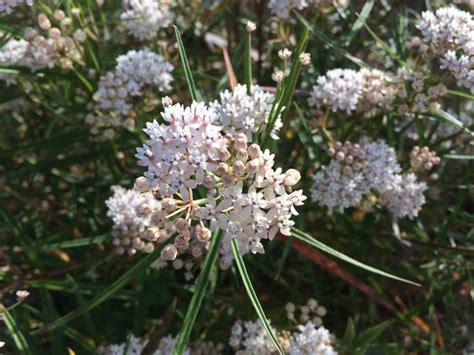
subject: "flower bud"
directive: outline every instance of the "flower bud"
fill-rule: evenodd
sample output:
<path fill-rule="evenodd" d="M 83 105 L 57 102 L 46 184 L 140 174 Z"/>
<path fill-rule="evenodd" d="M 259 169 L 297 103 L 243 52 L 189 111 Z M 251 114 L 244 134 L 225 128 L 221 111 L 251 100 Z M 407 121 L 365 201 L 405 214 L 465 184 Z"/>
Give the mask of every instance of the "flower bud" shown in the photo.
<path fill-rule="evenodd" d="M 145 233 L 145 238 L 150 241 L 155 242 L 159 241 L 161 236 L 160 229 L 157 227 L 152 227 L 148 229 L 147 230 Z"/>
<path fill-rule="evenodd" d="M 285 174 L 284 185 L 287 186 L 293 186 L 297 184 L 300 180 L 301 179 L 301 175 L 298 170 L 292 169 L 288 169 Z"/>
<path fill-rule="evenodd" d="M 195 226 L 198 227 L 200 227 L 195 229 L 195 233 L 198 240 L 204 243 L 208 242 L 210 240 L 211 236 L 211 231 L 207 228 L 200 225 Z"/>
<path fill-rule="evenodd" d="M 231 156 L 230 152 L 226 149 L 220 149 L 219 151 L 218 149 L 219 159 L 222 161 L 227 161 Z"/>
<path fill-rule="evenodd" d="M 311 57 L 309 53 L 307 53 L 303 52 L 302 54 L 301 52 L 299 59 L 301 64 L 304 65 L 309 65 L 311 61 Z"/>
<path fill-rule="evenodd" d="M 162 98 L 162 103 L 163 107 L 166 107 L 164 108 L 171 106 L 173 103 L 172 99 L 168 96 L 166 96 Z"/>
<path fill-rule="evenodd" d="M 226 163 L 220 162 L 222 163 L 219 163 L 217 168 L 216 170 L 216 174 L 219 175 L 223 175 L 227 173 L 228 171 L 228 165 Z"/>
<path fill-rule="evenodd" d="M 162 205 L 163 209 L 167 211 L 167 212 L 171 212 L 175 211 L 177 207 L 177 203 L 175 199 L 171 198 L 163 198 L 162 201 Z"/>
<path fill-rule="evenodd" d="M 175 221 L 174 225 L 175 229 L 179 232 L 181 232 L 189 228 L 189 225 L 187 220 L 183 218 L 179 218 Z"/>
<path fill-rule="evenodd" d="M 279 58 L 285 61 L 289 59 L 291 57 L 292 53 L 291 51 L 286 48 L 279 50 L 278 54 Z"/>
<path fill-rule="evenodd" d="M 150 191 L 151 188 L 149 183 L 148 179 L 142 176 L 140 177 L 138 177 L 135 182 L 134 187 L 135 190 L 142 193 Z"/>
<path fill-rule="evenodd" d="M 173 244 L 169 244 L 162 250 L 161 255 L 162 258 L 167 261 L 171 261 L 175 260 L 178 254 L 178 252 L 176 248 Z"/>
<path fill-rule="evenodd" d="M 256 144 L 251 144 L 248 148 L 247 150 L 249 155 L 252 159 L 256 158 L 260 156 L 261 152 L 260 146 Z"/>
<path fill-rule="evenodd" d="M 256 30 L 256 24 L 254 22 L 250 21 L 248 21 L 245 27 L 247 32 L 250 33 Z"/>
<path fill-rule="evenodd" d="M 28 41 L 32 40 L 37 36 L 38 32 L 34 29 L 30 27 L 27 27 L 24 31 L 24 39 Z"/>
<path fill-rule="evenodd" d="M 173 268 L 176 270 L 182 269 L 184 265 L 183 261 L 180 259 L 175 259 L 172 264 Z"/>
<path fill-rule="evenodd" d="M 62 10 L 58 9 L 56 10 L 55 10 L 53 14 L 53 18 L 57 21 L 61 21 L 65 18 L 65 14 Z"/>
<path fill-rule="evenodd" d="M 247 161 L 248 158 L 248 154 L 246 149 L 245 148 L 241 150 L 238 150 L 236 154 L 236 159 L 239 160 L 243 161 Z"/>
<path fill-rule="evenodd" d="M 37 16 L 38 23 L 40 28 L 47 31 L 48 30 L 51 28 L 51 23 L 50 21 L 45 14 L 41 14 Z"/>
<path fill-rule="evenodd" d="M 152 243 L 146 243 L 142 249 L 143 249 L 143 252 L 148 253 L 148 254 L 153 252 L 155 247 L 154 246 Z"/>
<path fill-rule="evenodd" d="M 255 159 L 248 162 L 246 166 L 246 169 L 249 174 L 253 174 L 257 172 L 259 166 L 258 161 L 259 160 Z"/>
<path fill-rule="evenodd" d="M 232 168 L 233 171 L 236 175 L 241 176 L 245 174 L 245 166 L 243 162 L 239 160 L 237 160 L 234 164 Z"/>
<path fill-rule="evenodd" d="M 142 203 L 136 207 L 135 211 L 137 216 L 140 217 L 144 217 L 148 216 L 151 212 L 151 211 L 150 207 L 146 204 L 144 203 Z"/>
<path fill-rule="evenodd" d="M 60 28 L 52 27 L 49 31 L 48 33 L 50 37 L 51 38 L 56 39 L 60 38 L 61 34 Z"/>
<path fill-rule="evenodd" d="M 165 212 L 161 210 L 160 210 L 153 212 L 150 218 L 150 221 L 152 225 L 160 225 L 165 220 L 166 216 Z"/>

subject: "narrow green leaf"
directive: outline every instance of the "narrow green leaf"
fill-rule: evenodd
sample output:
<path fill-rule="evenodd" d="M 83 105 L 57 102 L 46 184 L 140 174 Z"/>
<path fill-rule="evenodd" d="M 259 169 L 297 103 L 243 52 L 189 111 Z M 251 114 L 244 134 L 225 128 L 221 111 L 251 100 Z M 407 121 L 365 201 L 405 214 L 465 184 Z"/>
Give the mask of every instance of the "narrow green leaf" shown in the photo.
<path fill-rule="evenodd" d="M 347 322 L 346 329 L 342 340 L 342 344 L 346 347 L 350 347 L 355 337 L 356 332 L 354 323 L 351 317 L 350 319 L 350 316 Z"/>
<path fill-rule="evenodd" d="M 448 93 L 453 95 L 469 99 L 470 100 L 474 100 L 474 95 L 472 95 L 468 93 L 460 91 L 452 90 L 448 90 Z"/>
<path fill-rule="evenodd" d="M 362 28 L 365 21 L 368 17 L 374 5 L 374 0 L 368 0 L 364 5 L 361 11 L 360 16 L 354 23 L 348 35 L 348 37 L 346 41 L 346 44 L 350 43 L 358 31 Z"/>
<path fill-rule="evenodd" d="M 196 88 L 188 60 L 182 40 L 179 30 L 177 26 L 173 25 L 175 32 L 180 57 L 183 67 L 190 94 L 192 101 L 198 101 L 199 96 L 200 96 Z"/>
<path fill-rule="evenodd" d="M 282 85 L 277 91 L 269 116 L 267 125 L 262 140 L 262 145 L 265 145 L 266 140 L 268 139 L 275 124 L 283 109 L 286 109 L 286 115 L 288 114 L 296 84 L 300 73 L 301 65 L 299 57 L 306 47 L 309 37 L 310 29 L 306 27 L 300 39 L 294 55 L 294 60 L 288 76 L 285 80 Z"/>
<path fill-rule="evenodd" d="M 92 237 L 69 240 L 47 244 L 42 247 L 46 250 L 57 249 L 61 249 L 74 248 L 84 246 L 88 246 L 101 243 L 111 238 L 109 234 L 105 234 Z"/>
<path fill-rule="evenodd" d="M 217 254 L 219 247 L 221 238 L 221 234 L 218 229 L 213 235 L 211 240 L 211 244 L 202 265 L 201 271 L 197 280 L 195 289 L 192 298 L 190 302 L 183 322 L 183 326 L 178 336 L 175 348 L 173 351 L 173 355 L 180 355 L 184 353 L 187 344 L 193 327 L 204 298 L 204 296 L 210 280 L 211 270 L 217 259 Z"/>
<path fill-rule="evenodd" d="M 424 113 L 420 113 L 420 115 L 436 118 L 449 124 L 456 128 L 460 129 L 465 133 L 471 136 L 472 137 L 474 137 L 474 132 L 468 129 L 464 123 L 453 116 L 447 112 L 442 110 L 439 110 L 435 112 Z"/>
<path fill-rule="evenodd" d="M 376 339 L 379 335 L 394 323 L 394 320 L 387 320 L 377 325 L 367 329 L 358 335 L 353 344 L 354 348 L 358 348 L 360 347 L 367 346 L 371 342 Z"/>
<path fill-rule="evenodd" d="M 62 326 L 93 309 L 107 300 L 116 292 L 126 285 L 131 279 L 151 265 L 159 256 L 164 247 L 167 243 L 174 238 L 170 238 L 161 244 L 152 252 L 138 262 L 125 273 L 103 291 L 81 306 L 69 313 L 59 318 L 53 322 L 31 333 L 35 335 L 50 331 Z"/>
<path fill-rule="evenodd" d="M 20 354 L 32 354 L 27 341 L 24 335 L 17 324 L 15 320 L 8 310 L 4 309 L 0 309 L 0 314 L 7 327 L 8 330 L 14 341 L 15 345 L 18 350 Z"/>
<path fill-rule="evenodd" d="M 381 38 L 377 36 L 366 23 L 359 14 L 356 14 L 361 21 L 362 21 L 364 26 L 369 33 L 374 39 L 385 51 L 391 58 L 398 62 L 401 66 L 405 66 L 405 62 L 392 50 L 388 44 L 384 42 Z"/>
<path fill-rule="evenodd" d="M 297 238 L 308 244 L 313 246 L 319 249 L 340 259 L 366 270 L 379 275 L 399 281 L 403 282 L 417 286 L 422 286 L 419 284 L 414 282 L 388 273 L 365 264 L 358 261 L 330 247 L 315 239 L 306 233 L 298 229 L 293 227 L 292 230 L 292 235 Z"/>
<path fill-rule="evenodd" d="M 86 90 L 87 90 L 90 95 L 94 94 L 94 89 L 93 87 L 87 79 L 80 73 L 77 70 L 73 69 L 72 70 L 81 82 Z"/>
<path fill-rule="evenodd" d="M 348 52 L 342 48 L 338 45 L 326 35 L 315 26 L 311 26 L 311 24 L 303 17 L 299 14 L 295 12 L 295 14 L 299 21 L 309 28 L 311 28 L 313 33 L 321 40 L 330 48 L 355 64 L 363 68 L 370 68 L 365 62 L 358 58 L 353 56 Z"/>
<path fill-rule="evenodd" d="M 251 95 L 252 77 L 252 70 L 251 49 L 251 33 L 248 33 L 247 36 L 245 51 L 244 66 L 245 79 L 244 82 L 246 83 L 247 89 L 247 94 Z"/>
<path fill-rule="evenodd" d="M 474 154 L 458 154 L 452 153 L 454 154 L 446 154 L 442 156 L 443 159 L 447 159 L 462 160 L 474 160 Z"/>
<path fill-rule="evenodd" d="M 255 292 L 244 262 L 242 256 L 240 255 L 238 243 L 237 243 L 236 239 L 233 239 L 231 245 L 234 258 L 243 283 L 248 295 L 257 314 L 262 324 L 267 335 L 271 340 L 273 344 L 280 354 L 284 354 L 284 350 L 278 342 L 275 335 L 272 330 L 268 320 Z"/>

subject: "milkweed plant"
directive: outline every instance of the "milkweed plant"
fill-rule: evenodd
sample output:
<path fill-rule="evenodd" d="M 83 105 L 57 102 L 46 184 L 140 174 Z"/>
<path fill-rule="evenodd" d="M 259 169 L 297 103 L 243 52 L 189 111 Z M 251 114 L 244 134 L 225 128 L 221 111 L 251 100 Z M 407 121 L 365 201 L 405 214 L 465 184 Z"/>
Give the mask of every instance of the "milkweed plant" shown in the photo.
<path fill-rule="evenodd" d="M 473 1 L 276 0 L 228 1 L 136 0 L 0 0 L 0 290 L 0 352 L 8 354 L 364 354 L 467 354 L 474 351 L 473 297 L 474 211 L 474 34 Z"/>

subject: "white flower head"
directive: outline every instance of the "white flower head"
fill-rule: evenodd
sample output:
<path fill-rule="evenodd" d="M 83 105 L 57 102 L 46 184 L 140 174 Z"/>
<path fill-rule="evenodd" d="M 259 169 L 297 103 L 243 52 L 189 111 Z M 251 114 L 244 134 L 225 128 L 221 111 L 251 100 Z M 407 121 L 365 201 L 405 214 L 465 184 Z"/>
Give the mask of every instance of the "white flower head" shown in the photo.
<path fill-rule="evenodd" d="M 135 37 L 140 40 L 149 40 L 156 37 L 160 28 L 164 28 L 170 25 L 173 20 L 173 14 L 171 10 L 169 1 L 159 0 L 129 0 L 125 2 L 127 10 L 121 14 L 121 19 L 125 29 L 131 33 Z"/>

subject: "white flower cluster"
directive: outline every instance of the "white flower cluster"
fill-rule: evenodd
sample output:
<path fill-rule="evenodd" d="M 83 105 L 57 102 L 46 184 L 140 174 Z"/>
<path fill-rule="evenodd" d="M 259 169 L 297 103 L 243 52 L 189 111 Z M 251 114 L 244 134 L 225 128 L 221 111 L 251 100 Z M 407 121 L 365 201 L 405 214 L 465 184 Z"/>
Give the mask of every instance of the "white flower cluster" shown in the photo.
<path fill-rule="evenodd" d="M 267 150 L 263 152 L 257 144 L 249 144 L 246 135 L 242 133 L 232 136 L 223 132 L 223 127 L 216 125 L 219 121 L 218 112 L 202 103 L 194 102 L 189 108 L 178 104 L 166 107 L 161 117 L 168 124 L 148 123 L 145 131 L 150 139 L 143 147 L 136 150 L 140 165 L 147 167 L 144 178 L 137 179 L 136 188 L 142 192 L 151 190 L 161 199 L 163 209 L 150 212 L 157 231 L 165 227 L 163 222 L 173 220 L 177 238 L 163 249 L 162 258 L 170 262 L 185 253 L 199 258 L 210 243 L 211 233 L 219 228 L 223 233 L 220 266 L 225 269 L 230 266 L 232 260 L 230 242 L 237 239 L 241 253 L 265 253 L 261 240 L 272 239 L 278 231 L 285 235 L 290 235 L 290 228 L 294 223 L 291 218 L 298 213 L 294 207 L 302 205 L 306 198 L 300 190 L 292 192 L 292 187 L 299 181 L 300 175 L 294 168 L 284 172 L 279 168 L 274 170 L 274 155 Z M 198 195 L 207 190 L 205 196 Z"/>
<path fill-rule="evenodd" d="M 0 0 L 0 15 L 3 13 L 7 14 L 11 14 L 13 11 L 13 9 L 24 4 L 28 4 L 26 5 L 31 6 L 33 5 L 33 0 Z"/>
<path fill-rule="evenodd" d="M 415 175 L 411 173 L 401 175 L 401 168 L 397 160 L 394 150 L 383 141 L 366 143 L 361 145 L 348 142 L 342 143 L 338 142 L 328 152 L 333 158 L 328 166 L 324 167 L 313 176 L 312 199 L 322 206 L 327 206 L 330 211 L 336 209 L 341 212 L 350 207 L 361 207 L 366 210 L 370 210 L 372 206 L 376 201 L 374 194 L 378 195 L 380 202 L 387 204 L 390 211 L 398 218 L 408 217 L 411 219 L 417 216 L 425 200 L 423 192 L 428 188 L 424 182 L 418 182 Z"/>
<path fill-rule="evenodd" d="M 336 355 L 337 353 L 331 345 L 334 341 L 333 337 L 326 328 L 322 326 L 322 321 L 320 317 L 326 314 L 325 308 L 317 305 L 317 300 L 310 299 L 307 305 L 300 307 L 301 313 L 301 318 L 297 321 L 294 315 L 295 307 L 293 304 L 289 304 L 285 307 L 288 313 L 288 319 L 296 325 L 296 330 L 292 332 L 285 330 L 277 330 L 272 327 L 272 330 L 276 336 L 279 343 L 283 348 L 286 354 L 295 355 Z M 234 350 L 237 355 L 251 355 L 256 354 L 271 355 L 275 354 L 276 349 L 267 335 L 260 320 L 243 322 L 239 320 L 232 327 L 229 344 Z M 314 321 L 309 319 L 311 313 L 317 314 L 321 315 L 314 317 Z"/>
<path fill-rule="evenodd" d="M 44 31 L 44 35 L 34 28 L 27 27 L 24 32 L 24 39 L 16 40 L 11 40 L 4 45 L 0 52 L 0 64 L 5 65 L 20 66 L 24 66 L 34 70 L 59 66 L 65 69 L 71 69 L 75 62 L 81 61 L 81 56 L 79 46 L 85 39 L 82 30 L 76 30 L 73 34 L 69 34 L 65 22 L 70 24 L 71 19 L 66 17 L 62 10 L 56 10 L 51 20 L 45 14 L 40 14 L 37 19 L 40 29 Z M 14 81 L 14 75 L 8 74 L 2 78 L 9 81 L 10 83 Z M 54 27 L 50 21 L 56 22 L 59 27 Z"/>
<path fill-rule="evenodd" d="M 121 126 L 128 127 L 133 125 L 134 114 L 132 98 L 144 95 L 143 90 L 152 86 L 156 87 L 161 91 L 166 91 L 171 89 L 170 83 L 173 79 L 171 73 L 174 68 L 174 66 L 168 62 L 160 55 L 148 50 L 131 50 L 124 55 L 118 56 L 115 70 L 107 72 L 100 80 L 98 89 L 93 96 L 94 100 L 94 104 L 92 108 L 96 114 L 91 113 L 86 116 L 86 122 L 92 126 L 92 134 L 98 134 L 100 127 L 114 127 Z M 113 128 L 109 128 L 104 131 L 104 136 L 108 138 L 112 138 L 114 134 Z"/>
<path fill-rule="evenodd" d="M 300 10 L 309 7 L 320 7 L 332 5 L 342 8 L 347 5 L 347 0 L 269 0 L 268 6 L 274 16 L 284 19 L 288 19 L 291 11 L 295 9 Z"/>
<path fill-rule="evenodd" d="M 113 196 L 106 200 L 105 203 L 108 209 L 107 216 L 113 220 L 112 243 L 116 250 L 117 254 L 121 255 L 127 252 L 129 256 L 134 254 L 139 250 L 151 253 L 154 249 L 154 245 L 146 239 L 145 233 L 147 229 L 151 224 L 149 216 L 146 210 L 151 208 L 155 209 L 161 207 L 160 203 L 155 198 L 151 192 L 145 193 L 139 193 L 133 189 L 125 189 L 119 186 L 112 186 Z"/>
<path fill-rule="evenodd" d="M 18 40 L 12 39 L 7 42 L 0 50 L 0 65 L 7 66 L 17 66 L 22 65 L 28 46 L 28 42 L 22 39 Z M 16 73 L 0 73 L 0 80 L 5 81 L 8 85 L 16 82 Z"/>
<path fill-rule="evenodd" d="M 127 341 L 121 344 L 114 344 L 99 348 L 97 353 L 105 355 L 134 355 L 141 354 L 147 345 L 148 344 L 148 340 L 144 338 L 139 338 L 132 335 L 128 337 Z M 183 353 L 183 355 L 218 355 L 223 353 L 224 346 L 221 344 L 216 344 L 211 341 L 206 342 L 202 341 L 197 341 L 190 343 Z M 152 355 L 172 355 L 178 338 L 168 335 L 159 340 L 158 346 L 152 353 Z"/>
<path fill-rule="evenodd" d="M 453 7 L 445 7 L 438 9 L 435 13 L 428 11 L 422 13 L 422 18 L 417 27 L 420 29 L 424 40 L 429 46 L 430 51 L 435 55 L 440 56 L 441 69 L 447 69 L 456 78 L 458 87 L 464 87 L 474 93 L 474 21 L 471 14 Z"/>
<path fill-rule="evenodd" d="M 308 0 L 270 0 L 268 5 L 273 15 L 283 19 L 287 19 L 290 15 L 290 11 L 294 9 L 302 10 L 308 6 Z"/>
<path fill-rule="evenodd" d="M 220 94 L 220 100 L 210 104 L 217 111 L 218 117 L 217 124 L 223 127 L 224 132 L 234 135 L 241 133 L 245 134 L 250 141 L 253 135 L 261 128 L 265 128 L 274 99 L 274 95 L 265 91 L 257 85 L 253 85 L 251 89 L 251 95 L 247 94 L 247 86 L 239 84 L 232 92 L 226 90 Z M 273 128 L 271 135 L 272 139 L 278 139 L 278 132 L 282 126 L 281 118 L 278 117 Z"/>
<path fill-rule="evenodd" d="M 129 0 L 125 2 L 126 7 L 126 11 L 121 14 L 121 19 L 126 30 L 127 30 L 135 37 L 140 40 L 148 40 L 156 37 L 159 29 L 169 26 L 173 20 L 173 14 L 171 10 L 171 2 L 168 0 Z"/>
<path fill-rule="evenodd" d="M 355 111 L 369 114 L 376 108 L 389 109 L 396 95 L 396 86 L 389 83 L 389 79 L 387 75 L 380 71 L 375 69 L 362 69 L 359 71 L 338 68 L 328 71 L 325 75 L 318 77 L 317 83 L 312 90 L 308 103 L 319 108 L 331 108 L 333 112 L 340 111 L 345 111 L 348 115 Z"/>

